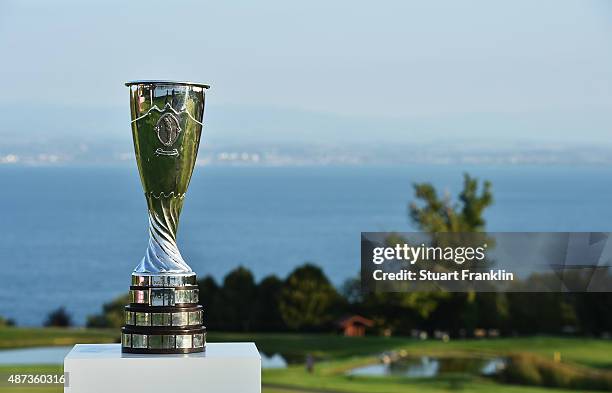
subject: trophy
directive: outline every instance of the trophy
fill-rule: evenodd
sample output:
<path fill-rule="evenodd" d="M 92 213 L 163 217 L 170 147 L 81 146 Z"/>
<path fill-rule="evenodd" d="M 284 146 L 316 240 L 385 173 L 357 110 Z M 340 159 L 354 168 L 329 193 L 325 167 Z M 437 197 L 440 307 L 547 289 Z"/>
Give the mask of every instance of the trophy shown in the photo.
<path fill-rule="evenodd" d="M 122 330 L 122 352 L 147 354 L 158 353 L 167 354 L 201 352 L 205 349 L 206 330 L 203 324 L 203 308 L 198 303 L 198 293 L 196 275 L 184 260 L 177 246 L 176 235 L 182 206 L 195 164 L 201 135 L 207 85 L 188 82 L 158 81 L 134 81 L 126 83 L 130 90 L 131 124 L 137 164 L 148 208 L 149 230 L 149 243 L 144 257 L 132 274 L 129 294 L 130 304 L 125 307 L 125 324 Z"/>

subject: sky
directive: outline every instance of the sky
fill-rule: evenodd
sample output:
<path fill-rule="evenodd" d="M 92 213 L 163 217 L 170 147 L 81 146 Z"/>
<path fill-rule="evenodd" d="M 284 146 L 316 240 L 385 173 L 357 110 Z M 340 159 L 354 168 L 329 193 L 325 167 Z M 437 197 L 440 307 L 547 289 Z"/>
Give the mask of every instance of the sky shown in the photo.
<path fill-rule="evenodd" d="M 58 141 L 66 135 L 86 135 L 89 139 L 112 137 L 129 133 L 128 93 L 122 82 L 134 79 L 174 79 L 211 83 L 206 112 L 207 132 L 213 141 L 282 141 L 286 143 L 340 143 L 353 140 L 363 143 L 384 143 L 473 139 L 502 143 L 522 140 L 550 143 L 612 144 L 612 3 L 606 0 L 420 1 L 315 1 L 291 2 L 278 0 L 221 2 L 217 1 L 105 1 L 101 2 L 0 0 L 0 115 L 6 120 L 0 124 L 0 136 L 5 140 L 24 141 L 42 136 Z"/>

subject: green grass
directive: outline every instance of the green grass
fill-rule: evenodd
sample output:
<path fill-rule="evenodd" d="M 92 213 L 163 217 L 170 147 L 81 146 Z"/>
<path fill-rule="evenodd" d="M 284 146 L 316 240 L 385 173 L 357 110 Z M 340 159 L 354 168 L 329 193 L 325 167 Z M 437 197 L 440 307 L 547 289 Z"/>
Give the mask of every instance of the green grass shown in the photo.
<path fill-rule="evenodd" d="M 568 390 L 500 384 L 489 379 L 466 376 L 416 380 L 412 379 L 384 377 L 350 377 L 345 375 L 346 371 L 357 366 L 376 362 L 377 358 L 373 355 L 389 349 L 402 350 L 411 355 L 506 355 L 519 352 L 532 353 L 546 359 L 552 359 L 555 352 L 560 352 L 563 362 L 602 369 L 612 369 L 612 341 L 595 339 L 546 337 L 489 339 L 483 340 L 452 340 L 447 343 L 432 340 L 422 341 L 399 337 L 384 338 L 380 337 L 351 338 L 331 335 L 276 334 L 223 334 L 219 333 L 210 335 L 210 341 L 255 341 L 259 349 L 269 354 L 278 352 L 293 358 L 303 357 L 306 353 L 310 353 L 321 359 L 329 359 L 317 364 L 315 373 L 311 375 L 305 372 L 303 365 L 292 366 L 285 370 L 263 370 L 263 383 L 277 387 L 292 387 L 311 391 L 366 392 L 370 393 L 383 392 L 393 393 L 398 392 L 447 392 L 454 391 L 477 392 L 525 393 L 562 392 Z"/>
<path fill-rule="evenodd" d="M 552 359 L 555 352 L 560 352 L 563 364 L 574 364 L 602 370 L 612 370 L 612 341 L 595 339 L 544 337 L 490 339 L 484 340 L 452 340 L 446 344 L 440 341 L 421 341 L 400 337 L 376 337 L 354 338 L 323 334 L 295 334 L 223 333 L 213 332 L 208 335 L 208 342 L 254 341 L 260 350 L 267 354 L 280 353 L 292 360 L 301 361 L 309 352 L 318 359 L 314 374 L 308 374 L 302 365 L 293 365 L 286 369 L 262 371 L 264 393 L 360 392 L 375 393 L 415 392 L 426 393 L 461 391 L 467 392 L 534 393 L 568 392 L 564 390 L 501 384 L 486 378 L 467 376 L 448 376 L 431 379 L 410 379 L 391 377 L 352 377 L 344 375 L 348 369 L 377 361 L 376 354 L 386 350 L 402 350 L 415 355 L 500 355 L 522 352 L 535 354 L 545 359 Z M 116 329 L 97 329 L 0 328 L 0 348 L 6 348 L 112 342 L 116 342 L 120 332 Z M 60 392 L 61 388 L 54 387 L 16 388 L 0 387 L 0 393 L 13 391 L 25 393 L 46 392 Z M 21 372 L 61 372 L 61 366 L 26 366 L 12 369 Z M 6 374 L 8 367 L 0 367 L 0 373 Z"/>
<path fill-rule="evenodd" d="M 414 343 L 414 339 L 402 338 L 368 337 L 356 338 L 327 334 L 276 334 L 256 333 L 252 334 L 244 333 L 213 333 L 208 334 L 207 341 L 212 342 L 254 341 L 259 350 L 267 354 L 281 353 L 287 358 L 301 361 L 309 353 L 318 358 L 327 359 L 343 358 L 355 356 L 367 356 L 391 349 L 404 347 Z"/>
<path fill-rule="evenodd" d="M 222 341 L 255 341 L 259 349 L 268 354 L 279 353 L 289 355 L 289 357 L 302 357 L 308 352 L 321 359 L 334 359 L 370 355 L 393 349 L 404 350 L 413 355 L 466 354 L 500 355 L 518 352 L 528 352 L 552 359 L 555 352 L 560 352 L 563 361 L 572 362 L 590 367 L 605 369 L 612 369 L 612 340 L 581 338 L 540 337 L 469 340 L 452 340 L 446 343 L 436 340 L 421 341 L 403 337 L 373 337 L 353 338 L 334 335 L 284 334 L 238 334 L 210 333 L 209 342 Z"/>
<path fill-rule="evenodd" d="M 374 393 L 378 392 L 393 393 L 429 392 L 433 393 L 458 391 L 473 392 L 529 393 L 562 392 L 563 390 L 513 385 L 504 385 L 488 379 L 463 375 L 448 376 L 431 379 L 407 379 L 399 377 L 351 377 L 344 375 L 343 371 L 347 365 L 333 362 L 319 364 L 313 374 L 306 373 L 303 367 L 293 366 L 286 370 L 263 370 L 263 383 L 275 386 L 291 386 L 306 390 L 317 391 L 351 392 L 358 393 Z"/>
<path fill-rule="evenodd" d="M 513 385 L 505 385 L 481 378 L 457 376 L 453 377 L 443 377 L 432 379 L 407 379 L 395 377 L 348 377 L 341 374 L 329 375 L 326 369 L 327 365 L 322 365 L 321 370 L 309 375 L 299 367 L 292 367 L 287 370 L 263 370 L 263 383 L 275 387 L 289 386 L 307 391 L 322 392 L 381 393 L 436 393 L 461 391 L 476 393 L 482 392 L 517 393 L 542 393 L 567 392 L 567 390 L 549 389 L 544 388 Z"/>
<path fill-rule="evenodd" d="M 377 357 L 355 357 L 317 363 L 313 374 L 306 373 L 304 365 L 293 365 L 287 369 L 263 370 L 262 374 L 264 383 L 275 387 L 290 386 L 306 390 L 325 392 L 330 391 L 339 392 L 370 393 L 383 392 L 387 393 L 446 392 L 458 391 L 471 392 L 529 393 L 560 392 L 568 392 L 568 390 L 538 387 L 503 384 L 490 379 L 467 375 L 449 375 L 437 377 L 433 379 L 424 378 L 420 379 L 408 379 L 400 377 L 352 377 L 346 375 L 346 371 L 358 366 L 377 362 Z"/>
<path fill-rule="evenodd" d="M 581 338 L 539 337 L 530 337 L 526 338 L 514 338 L 471 340 L 457 340 L 446 343 L 438 341 L 422 341 L 407 347 L 407 349 L 421 352 L 430 352 L 434 353 L 459 351 L 464 352 L 473 352 L 487 354 L 503 354 L 519 352 L 528 352 L 552 359 L 555 352 L 559 352 L 563 360 L 598 368 L 612 368 L 612 340 Z"/>
<path fill-rule="evenodd" d="M 63 346 L 72 345 L 78 343 L 106 343 L 119 342 L 119 331 L 115 329 L 55 328 L 30 328 L 0 327 L 0 349 L 19 348 L 41 346 Z"/>

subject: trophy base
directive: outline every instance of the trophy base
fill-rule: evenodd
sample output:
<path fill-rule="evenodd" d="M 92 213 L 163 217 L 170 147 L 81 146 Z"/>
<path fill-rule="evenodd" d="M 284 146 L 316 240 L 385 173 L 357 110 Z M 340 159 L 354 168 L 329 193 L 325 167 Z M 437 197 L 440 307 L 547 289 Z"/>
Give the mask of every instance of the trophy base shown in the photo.
<path fill-rule="evenodd" d="M 149 354 L 180 354 L 200 352 L 205 351 L 206 330 L 203 324 L 203 307 L 198 304 L 198 289 L 195 274 L 183 275 L 164 274 L 152 275 L 142 275 L 134 273 L 132 277 L 132 284 L 130 288 L 130 304 L 125 307 L 125 324 L 122 330 L 122 352 L 126 353 Z"/>

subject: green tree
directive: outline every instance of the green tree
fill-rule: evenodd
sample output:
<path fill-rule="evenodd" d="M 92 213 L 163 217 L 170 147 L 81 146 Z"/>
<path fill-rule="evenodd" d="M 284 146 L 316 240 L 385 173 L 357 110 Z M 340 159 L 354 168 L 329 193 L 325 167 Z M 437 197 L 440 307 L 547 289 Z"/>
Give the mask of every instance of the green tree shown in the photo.
<path fill-rule="evenodd" d="M 221 312 L 223 305 L 221 299 L 221 289 L 212 276 L 208 275 L 199 280 L 198 279 L 199 298 L 199 302 L 204 308 L 204 324 L 209 329 L 213 330 L 221 328 L 222 324 L 223 325 Z"/>
<path fill-rule="evenodd" d="M 361 285 L 361 281 L 360 277 L 353 277 L 345 280 L 340 289 L 340 292 L 342 296 L 349 305 L 354 306 L 362 304 L 364 300 L 364 296 Z"/>
<path fill-rule="evenodd" d="M 9 318 L 0 317 L 0 327 L 7 327 L 15 326 L 16 324 L 14 320 Z"/>
<path fill-rule="evenodd" d="M 609 312 L 612 310 L 612 293 L 608 292 L 601 293 L 587 292 L 582 293 L 575 293 L 567 296 L 575 308 L 582 332 L 589 334 L 597 334 L 608 333 L 612 331 L 612 313 Z"/>
<path fill-rule="evenodd" d="M 43 326 L 50 327 L 68 327 L 72 325 L 71 317 L 64 307 L 60 307 L 50 312 Z"/>
<path fill-rule="evenodd" d="M 253 308 L 255 303 L 256 293 L 256 286 L 252 272 L 241 266 L 228 273 L 225 277 L 221 291 L 221 299 L 223 304 L 220 310 L 222 317 L 221 325 L 223 329 L 237 331 L 250 331 L 253 317 Z"/>
<path fill-rule="evenodd" d="M 274 275 L 271 275 L 264 278 L 257 286 L 257 293 L 255 303 L 253 320 L 254 328 L 258 331 L 281 331 L 287 329 L 279 309 L 280 296 L 283 285 L 283 281 Z"/>
<path fill-rule="evenodd" d="M 283 319 L 287 326 L 294 330 L 320 330 L 329 326 L 334 317 L 334 311 L 339 303 L 339 295 L 320 268 L 307 262 L 293 271 L 284 282 L 280 297 L 280 311 Z"/>
<path fill-rule="evenodd" d="M 409 205 L 410 219 L 420 230 L 431 233 L 440 232 L 479 232 L 484 230 L 486 222 L 483 216 L 484 210 L 493 203 L 493 197 L 491 189 L 491 183 L 486 180 L 480 188 L 476 178 L 472 178 L 469 174 L 464 174 L 463 189 L 459 195 L 459 202 L 453 203 L 448 196 L 440 198 L 433 185 L 429 183 L 414 184 L 415 196 L 421 203 L 414 202 Z"/>
<path fill-rule="evenodd" d="M 409 205 L 409 215 L 412 222 L 419 230 L 432 234 L 453 232 L 457 233 L 457 237 L 432 237 L 433 242 L 441 246 L 465 245 L 471 238 L 462 237 L 459 233 L 481 232 L 485 230 L 486 222 L 483 216 L 485 211 L 493 202 L 492 186 L 489 180 L 480 185 L 478 179 L 472 177 L 468 174 L 464 174 L 463 188 L 455 203 L 448 195 L 440 197 L 434 186 L 429 183 L 413 184 L 416 200 Z M 432 329 L 444 329 L 456 332 L 462 329 L 471 330 L 481 324 L 482 311 L 497 307 L 503 309 L 505 300 L 494 294 L 495 299 L 485 296 L 481 298 L 472 293 L 421 292 L 422 293 L 404 293 L 399 304 L 421 318 L 421 327 Z M 439 269 L 453 269 L 457 266 L 447 266 Z M 453 244 L 439 244 L 440 239 Z M 494 241 L 491 239 L 486 242 L 493 245 Z M 398 330 L 406 330 L 404 326 Z M 392 243 L 397 240 L 390 239 Z"/>

